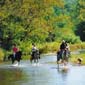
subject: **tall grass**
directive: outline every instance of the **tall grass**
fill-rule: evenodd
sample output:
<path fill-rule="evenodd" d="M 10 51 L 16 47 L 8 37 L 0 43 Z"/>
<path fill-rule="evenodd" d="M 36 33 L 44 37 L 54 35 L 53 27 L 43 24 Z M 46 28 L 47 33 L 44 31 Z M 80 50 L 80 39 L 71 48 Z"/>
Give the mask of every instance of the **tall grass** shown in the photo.
<path fill-rule="evenodd" d="M 59 43 L 55 42 L 50 42 L 52 43 L 47 43 L 39 44 L 37 45 L 41 52 L 43 53 L 56 52 L 59 48 Z"/>
<path fill-rule="evenodd" d="M 75 64 L 76 62 L 77 64 L 77 59 L 80 58 L 82 59 L 82 63 L 80 64 L 85 65 L 85 53 L 80 53 L 82 54 L 75 54 L 71 55 L 70 61 Z"/>
<path fill-rule="evenodd" d="M 70 47 L 71 51 L 74 51 L 80 49 L 85 49 L 85 42 L 81 42 L 83 43 L 71 44 Z"/>
<path fill-rule="evenodd" d="M 5 55 L 3 50 L 1 48 L 0 51 L 0 61 L 2 61 L 4 56 Z"/>

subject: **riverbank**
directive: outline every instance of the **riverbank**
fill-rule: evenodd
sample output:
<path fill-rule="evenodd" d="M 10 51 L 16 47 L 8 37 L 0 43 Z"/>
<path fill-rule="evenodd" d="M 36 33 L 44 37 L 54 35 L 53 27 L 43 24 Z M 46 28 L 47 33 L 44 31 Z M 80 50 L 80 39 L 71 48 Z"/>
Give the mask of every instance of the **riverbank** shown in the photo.
<path fill-rule="evenodd" d="M 71 62 L 75 64 L 78 63 L 77 59 L 80 58 L 82 59 L 81 65 L 85 65 L 85 53 L 82 53 L 78 54 L 72 54 L 70 60 Z"/>

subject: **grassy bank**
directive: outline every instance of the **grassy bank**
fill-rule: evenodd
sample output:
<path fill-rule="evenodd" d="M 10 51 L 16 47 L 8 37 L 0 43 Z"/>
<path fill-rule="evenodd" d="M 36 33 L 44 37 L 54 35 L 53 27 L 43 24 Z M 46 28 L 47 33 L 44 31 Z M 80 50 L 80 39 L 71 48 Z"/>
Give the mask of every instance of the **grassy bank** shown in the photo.
<path fill-rule="evenodd" d="M 4 49 L 0 49 L 0 63 L 2 61 L 4 56 L 5 56 L 5 54 L 3 50 Z"/>
<path fill-rule="evenodd" d="M 38 48 L 43 52 L 41 53 L 47 53 L 52 52 L 50 53 L 55 52 L 59 49 L 61 43 L 53 42 L 51 43 L 47 43 L 41 44 L 37 44 Z M 75 51 L 79 49 L 85 49 L 85 42 L 81 42 L 83 43 L 71 44 L 69 44 L 69 46 L 71 51 Z"/>
<path fill-rule="evenodd" d="M 74 51 L 80 49 L 85 49 L 85 42 L 81 42 L 83 43 L 71 44 L 70 43 L 70 47 L 71 51 Z"/>
<path fill-rule="evenodd" d="M 80 64 L 85 65 L 85 53 L 80 53 L 82 54 L 72 54 L 71 59 L 70 57 L 70 62 L 74 63 L 72 64 L 77 64 L 78 60 L 77 62 L 77 59 L 80 58 L 82 59 L 82 63 Z"/>

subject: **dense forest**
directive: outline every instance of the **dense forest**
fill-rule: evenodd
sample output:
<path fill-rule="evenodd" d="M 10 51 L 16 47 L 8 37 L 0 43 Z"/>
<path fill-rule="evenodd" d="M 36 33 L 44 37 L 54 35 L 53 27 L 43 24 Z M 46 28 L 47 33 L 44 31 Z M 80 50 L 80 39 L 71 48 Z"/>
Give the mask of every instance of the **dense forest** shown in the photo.
<path fill-rule="evenodd" d="M 72 44 L 85 41 L 85 1 L 83 0 L 0 0 L 0 44 L 1 48 L 3 48 L 7 50 L 10 50 L 12 45 L 15 43 L 21 47 L 19 48 L 25 48 L 30 44 L 33 42 L 37 43 L 54 42 L 62 42 L 60 41 L 64 39 L 68 42 L 72 43 Z"/>

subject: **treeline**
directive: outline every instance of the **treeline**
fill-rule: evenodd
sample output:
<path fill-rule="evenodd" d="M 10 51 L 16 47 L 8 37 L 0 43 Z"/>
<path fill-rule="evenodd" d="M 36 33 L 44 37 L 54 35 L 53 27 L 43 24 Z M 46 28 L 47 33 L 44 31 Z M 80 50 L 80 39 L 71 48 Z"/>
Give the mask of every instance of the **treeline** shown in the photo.
<path fill-rule="evenodd" d="M 85 22 L 84 15 L 85 11 L 84 8 L 85 8 L 84 4 L 85 4 L 84 0 L 0 0 L 0 46 L 5 49 L 8 50 L 10 50 L 13 43 L 15 43 L 19 45 L 21 49 L 25 50 L 29 49 L 28 46 L 33 42 L 37 43 L 54 42 L 59 42 L 63 39 L 64 39 L 68 42 L 73 43 L 82 42 L 80 41 L 85 41 L 85 37 L 84 39 L 85 33 Z"/>

